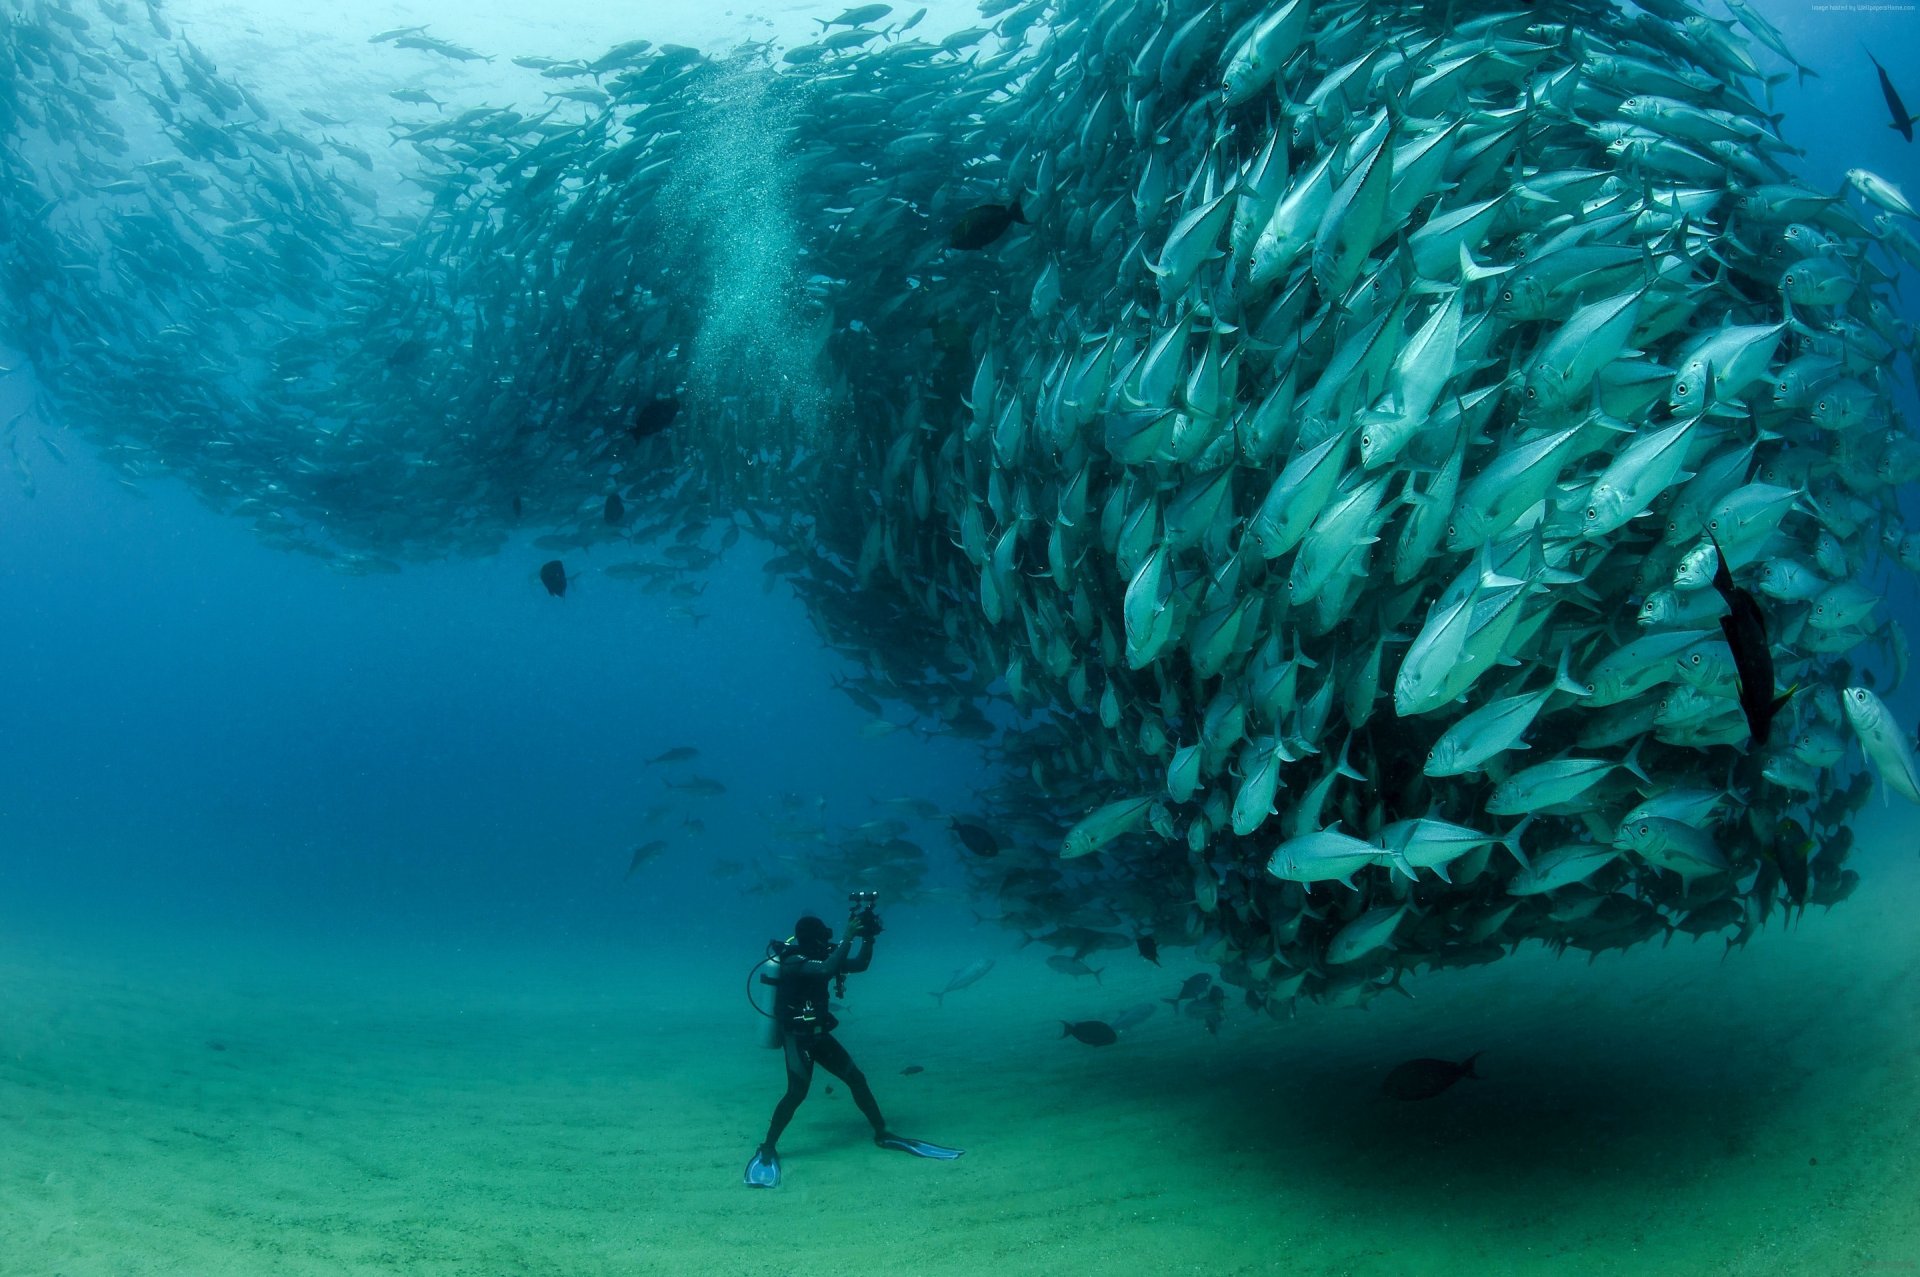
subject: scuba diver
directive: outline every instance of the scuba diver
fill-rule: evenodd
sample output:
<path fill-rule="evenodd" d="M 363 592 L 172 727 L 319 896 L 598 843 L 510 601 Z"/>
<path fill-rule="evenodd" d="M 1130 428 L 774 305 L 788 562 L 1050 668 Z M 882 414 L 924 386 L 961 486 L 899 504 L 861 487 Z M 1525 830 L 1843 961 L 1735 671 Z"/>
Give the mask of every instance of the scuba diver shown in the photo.
<path fill-rule="evenodd" d="M 772 1017 L 771 1032 L 786 1064 L 787 1090 L 774 1109 L 767 1135 L 746 1168 L 743 1181 L 750 1186 L 776 1188 L 782 1180 L 777 1142 L 809 1090 L 816 1062 L 844 1082 L 874 1131 L 874 1143 L 880 1147 L 941 1160 L 957 1159 L 963 1151 L 903 1137 L 889 1131 L 867 1080 L 833 1032 L 839 1023 L 829 1008 L 829 981 L 836 995 L 844 997 L 845 976 L 867 970 L 872 959 L 874 939 L 883 928 L 874 910 L 875 892 L 854 892 L 846 937 L 835 946 L 830 926 L 812 914 L 798 918 L 791 938 L 769 942 L 767 957 L 753 969 L 760 983 L 774 986 Z M 861 942 L 857 954 L 852 951 L 856 937 Z"/>

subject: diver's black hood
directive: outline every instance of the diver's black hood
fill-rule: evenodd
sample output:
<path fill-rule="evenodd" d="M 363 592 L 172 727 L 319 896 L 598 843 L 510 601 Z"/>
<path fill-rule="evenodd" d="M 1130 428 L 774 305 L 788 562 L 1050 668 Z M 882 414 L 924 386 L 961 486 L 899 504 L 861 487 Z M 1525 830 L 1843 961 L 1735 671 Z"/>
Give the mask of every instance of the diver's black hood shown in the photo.
<path fill-rule="evenodd" d="M 805 914 L 797 920 L 793 932 L 795 944 L 810 957 L 824 958 L 831 951 L 833 931 L 820 917 Z"/>

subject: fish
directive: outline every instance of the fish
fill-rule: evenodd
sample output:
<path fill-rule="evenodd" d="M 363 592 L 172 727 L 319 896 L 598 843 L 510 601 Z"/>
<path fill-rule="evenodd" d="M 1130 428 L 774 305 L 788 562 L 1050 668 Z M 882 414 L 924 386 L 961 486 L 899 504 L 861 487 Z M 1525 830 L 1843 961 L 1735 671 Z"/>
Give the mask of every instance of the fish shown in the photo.
<path fill-rule="evenodd" d="M 631 854 L 630 862 L 624 877 L 631 878 L 635 872 L 660 855 L 670 845 L 664 840 L 652 840 L 636 847 Z"/>
<path fill-rule="evenodd" d="M 1719 622 L 1733 656 L 1739 683 L 1739 703 L 1749 726 L 1751 745 L 1764 748 L 1770 736 L 1772 720 L 1794 694 L 1796 687 L 1776 695 L 1774 688 L 1774 667 L 1764 612 L 1750 593 L 1734 584 L 1725 551 L 1710 532 L 1718 558 L 1712 582 L 1730 610 Z"/>
<path fill-rule="evenodd" d="M 620 526 L 625 520 L 625 510 L 624 505 L 618 493 L 609 493 L 605 500 L 603 508 L 603 518 L 606 523 L 613 526 Z"/>
<path fill-rule="evenodd" d="M 1093 811 L 1070 829 L 1063 840 L 1060 855 L 1062 859 L 1070 859 L 1092 854 L 1134 828 L 1146 815 L 1154 800 L 1147 797 L 1112 802 Z"/>
<path fill-rule="evenodd" d="M 1095 977 L 1096 983 L 1100 982 L 1101 969 L 1092 968 L 1079 959 L 1063 955 L 1052 955 L 1046 959 L 1046 965 L 1054 970 L 1077 977 L 1089 975 Z"/>
<path fill-rule="evenodd" d="M 1145 932 L 1136 937 L 1136 948 L 1141 957 L 1155 966 L 1159 966 L 1157 939 L 1152 935 Z"/>
<path fill-rule="evenodd" d="M 696 797 L 714 797 L 728 792 L 727 785 L 716 779 L 696 775 L 684 781 L 669 780 L 662 782 L 667 788 L 678 790 Z"/>
<path fill-rule="evenodd" d="M 1880 88 L 1891 115 L 1890 127 L 1900 134 L 1907 143 L 1913 142 L 1913 124 L 1920 121 L 1920 115 L 1912 115 L 1908 113 L 1902 100 L 1890 80 L 1885 70 L 1869 50 L 1865 50 L 1876 71 Z"/>
<path fill-rule="evenodd" d="M 1000 847 L 998 840 L 988 828 L 971 822 L 955 819 L 950 822 L 950 827 L 965 848 L 977 856 L 989 858 L 999 855 Z"/>
<path fill-rule="evenodd" d="M 692 746 L 676 746 L 668 749 L 657 755 L 644 759 L 643 764 L 649 766 L 659 764 L 674 764 L 691 761 L 700 756 L 700 749 Z"/>
<path fill-rule="evenodd" d="M 901 1075 L 905 1076 L 909 1076 L 924 1072 L 924 1067 L 919 1065 L 909 1065 L 901 1068 Z"/>
<path fill-rule="evenodd" d="M 1083 1043 L 1093 1046 L 1111 1045 L 1118 1041 L 1118 1035 L 1115 1029 L 1106 1022 L 1097 1020 L 1087 1020 L 1076 1022 L 1062 1021 L 1063 1031 L 1061 1037 L 1070 1036 Z"/>
<path fill-rule="evenodd" d="M 632 412 L 628 433 L 636 441 L 650 438 L 665 432 L 678 416 L 681 405 L 675 396 L 657 396 L 640 402 Z"/>
<path fill-rule="evenodd" d="M 980 980 L 993 969 L 995 960 L 988 958 L 977 960 L 955 971 L 944 989 L 930 994 L 935 997 L 937 1005 L 944 1005 L 944 996 L 950 993 L 970 986 Z"/>
<path fill-rule="evenodd" d="M 1884 793 L 1896 793 L 1910 801 L 1920 802 L 1920 763 L 1883 701 L 1871 690 L 1863 686 L 1849 686 L 1843 693 L 1842 701 L 1845 713 L 1882 783 Z"/>
<path fill-rule="evenodd" d="M 1202 972 L 1187 978 L 1173 998 L 1162 1000 L 1177 1007 L 1184 1000 L 1202 998 L 1213 985 L 1213 975 Z"/>
<path fill-rule="evenodd" d="M 949 233 L 948 245 L 952 248 L 964 251 L 973 251 L 986 248 L 999 241 L 1014 224 L 1026 225 L 1027 219 L 1018 200 L 1008 204 L 984 203 L 976 205 L 966 211 L 954 224 Z"/>
<path fill-rule="evenodd" d="M 878 21 L 884 18 L 892 12 L 892 5 L 876 3 L 848 8 L 837 17 L 832 19 L 817 19 L 824 30 L 836 26 L 859 26 Z"/>
<path fill-rule="evenodd" d="M 1473 1066 L 1483 1052 L 1476 1052 L 1459 1062 L 1433 1058 L 1418 1058 L 1401 1063 L 1389 1072 L 1381 1084 L 1382 1094 L 1397 1100 L 1414 1101 L 1433 1098 L 1445 1092 L 1463 1078 L 1480 1078 Z"/>
<path fill-rule="evenodd" d="M 539 579 L 549 594 L 555 597 L 565 597 L 569 581 L 562 560 L 550 560 L 539 568 Z"/>
<path fill-rule="evenodd" d="M 1108 1023 L 1116 1034 L 1124 1033 L 1153 1016 L 1158 1009 L 1152 1002 L 1143 1002 L 1131 1006 L 1111 1017 Z"/>

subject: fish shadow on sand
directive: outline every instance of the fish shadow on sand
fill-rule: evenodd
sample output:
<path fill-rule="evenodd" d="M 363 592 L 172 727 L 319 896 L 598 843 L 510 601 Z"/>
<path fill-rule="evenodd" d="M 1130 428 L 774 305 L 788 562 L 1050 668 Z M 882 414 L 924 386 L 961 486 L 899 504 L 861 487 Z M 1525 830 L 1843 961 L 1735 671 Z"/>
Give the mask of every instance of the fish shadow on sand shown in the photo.
<path fill-rule="evenodd" d="M 1491 1211 L 1520 1185 L 1537 1201 L 1606 1189 L 1608 1181 L 1645 1188 L 1650 1169 L 1665 1183 L 1717 1171 L 1733 1159 L 1774 1155 L 1804 1163 L 1807 1151 L 1792 1149 L 1781 1115 L 1789 1113 L 1813 1072 L 1758 1044 L 1723 1042 L 1709 1055 L 1699 1043 L 1613 1042 L 1604 1051 L 1581 1055 L 1562 1042 L 1519 1045 L 1490 1040 L 1477 1064 L 1478 1079 L 1464 1079 L 1433 1099 L 1404 1103 L 1380 1093 L 1381 1079 L 1404 1055 L 1325 1058 L 1223 1081 L 1219 1093 L 1268 1097 L 1263 1104 L 1241 1104 L 1232 1120 L 1214 1128 L 1274 1150 L 1273 1172 L 1291 1193 L 1324 1192 L 1329 1209 L 1390 1184 L 1397 1210 L 1431 1210 L 1436 1218 L 1457 1217 L 1466 1202 L 1485 1201 Z M 1312 1176 L 1298 1176 L 1300 1166 L 1315 1167 Z"/>

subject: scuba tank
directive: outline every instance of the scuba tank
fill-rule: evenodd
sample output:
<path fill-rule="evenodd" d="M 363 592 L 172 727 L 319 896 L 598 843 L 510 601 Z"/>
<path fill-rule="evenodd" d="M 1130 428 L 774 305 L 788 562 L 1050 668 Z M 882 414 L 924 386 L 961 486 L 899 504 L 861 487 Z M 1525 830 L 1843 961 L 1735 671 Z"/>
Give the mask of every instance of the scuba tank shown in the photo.
<path fill-rule="evenodd" d="M 759 984 L 777 986 L 781 957 L 795 941 L 791 937 L 787 941 L 769 940 L 765 957 L 749 970 L 746 991 L 748 1000 L 760 1017 L 759 1045 L 766 1049 L 780 1049 L 783 1044 L 783 1033 L 772 1005 L 763 1008 L 755 997 L 755 987 Z"/>

